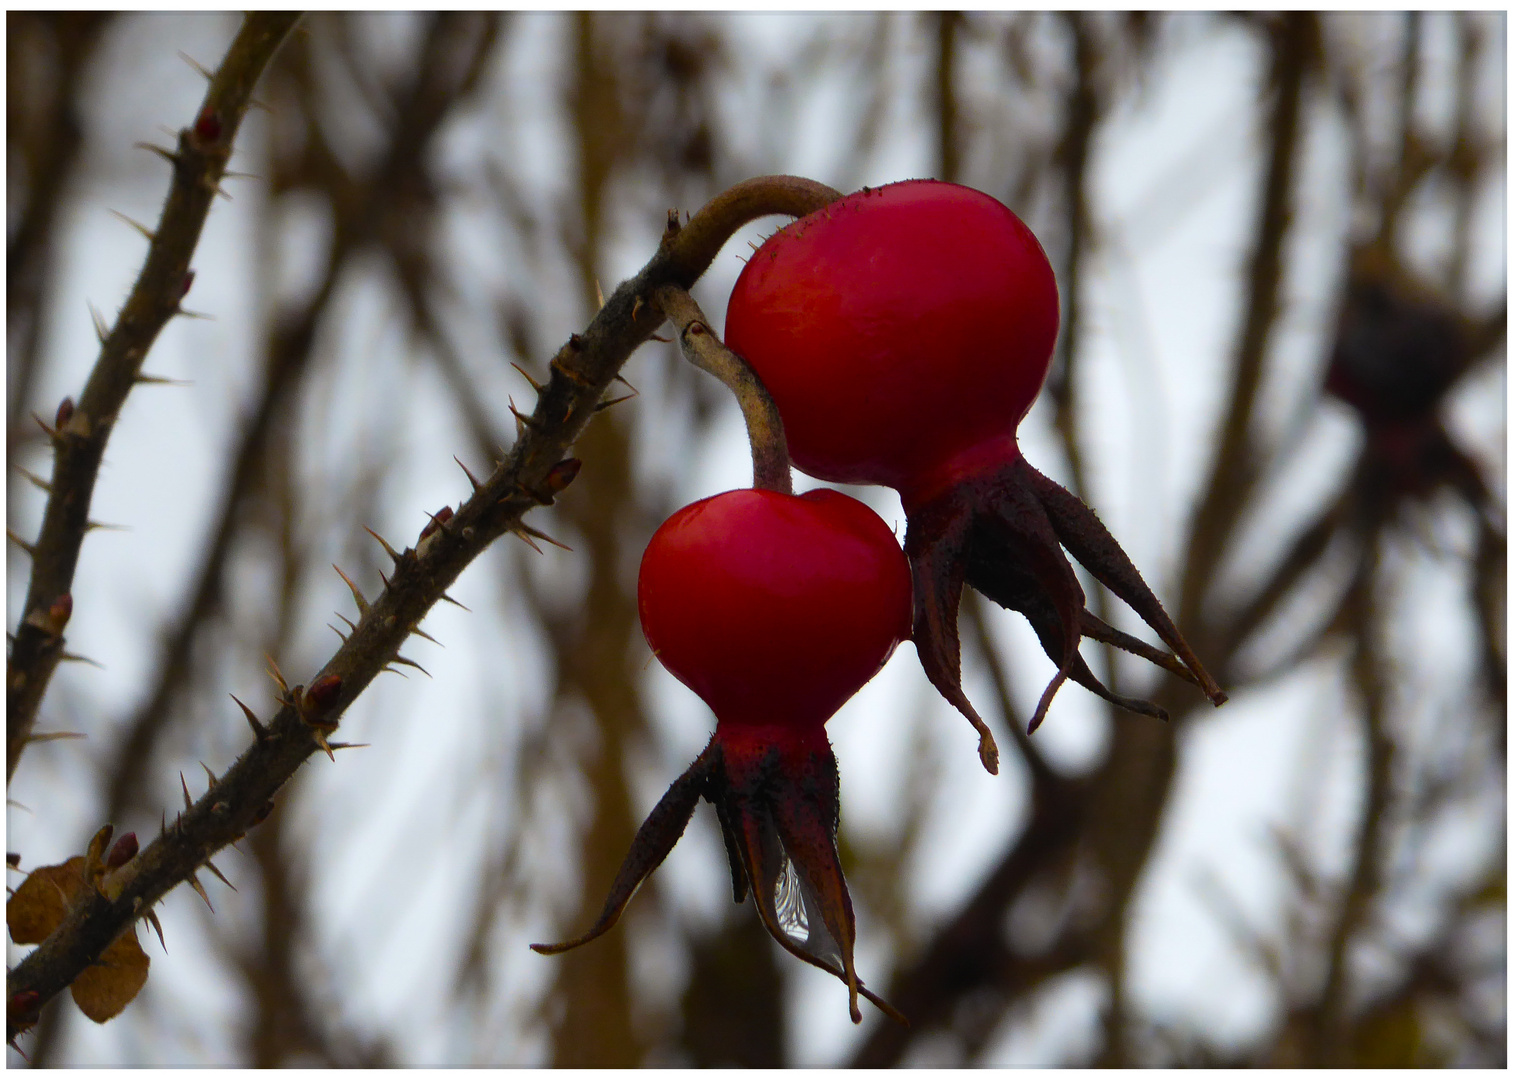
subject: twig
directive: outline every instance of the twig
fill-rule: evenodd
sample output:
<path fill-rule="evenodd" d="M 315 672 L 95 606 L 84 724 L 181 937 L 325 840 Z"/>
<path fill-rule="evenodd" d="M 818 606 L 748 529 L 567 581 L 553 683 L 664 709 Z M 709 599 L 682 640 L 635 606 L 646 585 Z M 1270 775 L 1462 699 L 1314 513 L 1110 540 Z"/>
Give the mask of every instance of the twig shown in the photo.
<path fill-rule="evenodd" d="M 174 157 L 174 178 L 143 267 L 67 422 L 55 431 L 52 487 L 33 557 L 33 571 L 14 646 L 9 657 L 7 682 L 8 730 L 7 778 L 11 778 L 36 720 L 38 707 L 63 650 L 63 636 L 36 625 L 34 617 L 70 593 L 100 464 L 112 428 L 159 331 L 178 312 L 191 259 L 255 85 L 276 50 L 299 16 L 292 13 L 256 13 L 249 15 L 210 84 L 194 123 L 181 131 Z"/>
<path fill-rule="evenodd" d="M 782 421 L 770 394 L 744 359 L 727 348 L 710 326 L 701 309 L 686 290 L 665 284 L 654 291 L 655 302 L 678 330 L 683 355 L 693 365 L 717 377 L 729 388 L 739 404 L 745 421 L 752 455 L 754 487 L 792 494 L 790 462 Z"/>

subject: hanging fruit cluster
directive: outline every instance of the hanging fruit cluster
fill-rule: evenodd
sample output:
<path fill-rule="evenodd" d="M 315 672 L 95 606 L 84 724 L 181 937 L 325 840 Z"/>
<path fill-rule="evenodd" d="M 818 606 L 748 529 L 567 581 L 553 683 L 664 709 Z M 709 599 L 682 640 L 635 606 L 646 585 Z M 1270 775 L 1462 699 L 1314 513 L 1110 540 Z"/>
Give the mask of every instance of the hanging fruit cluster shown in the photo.
<path fill-rule="evenodd" d="M 824 723 L 883 665 L 900 641 L 913 639 L 928 678 L 979 732 L 982 764 L 997 772 L 995 738 L 961 690 L 957 612 L 964 582 L 1029 620 L 1057 668 L 1029 724 L 1033 732 L 1068 677 L 1122 708 L 1165 718 L 1158 706 L 1118 696 L 1098 681 L 1077 651 L 1081 635 L 1127 649 L 1197 684 L 1215 704 L 1225 699 L 1113 537 L 1085 504 L 1029 465 L 1018 450 L 1015 430 L 1042 388 L 1058 330 L 1058 296 L 1052 269 L 1030 229 L 996 199 L 960 185 L 920 179 L 854 193 L 800 219 L 768 239 L 750 260 L 731 294 L 723 345 L 685 292 L 664 286 L 653 299 L 678 328 L 687 359 L 724 379 L 741 401 L 753 447 L 756 487 L 717 495 L 680 510 L 656 531 L 644 556 L 637 585 L 641 625 L 657 658 L 716 713 L 716 735 L 641 826 L 596 926 L 577 941 L 534 947 L 545 954 L 582 945 L 610 929 L 634 891 L 670 852 L 702 797 L 717 808 L 738 903 L 751 893 L 766 927 L 785 949 L 843 979 L 856 1021 L 858 994 L 899 1015 L 860 984 L 853 965 L 854 915 L 837 854 L 838 778 Z M 889 485 L 900 493 L 908 521 L 905 552 L 871 509 L 833 490 L 791 493 L 789 462 L 825 481 Z M 1146 620 L 1172 652 L 1149 646 L 1088 612 L 1065 550 Z"/>

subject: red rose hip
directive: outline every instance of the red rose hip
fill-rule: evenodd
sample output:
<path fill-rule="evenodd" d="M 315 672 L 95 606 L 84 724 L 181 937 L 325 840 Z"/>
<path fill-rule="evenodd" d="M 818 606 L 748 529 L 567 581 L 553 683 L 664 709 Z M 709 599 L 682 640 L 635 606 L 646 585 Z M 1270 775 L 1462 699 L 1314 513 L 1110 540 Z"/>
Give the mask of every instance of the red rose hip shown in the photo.
<path fill-rule="evenodd" d="M 910 570 L 891 532 L 869 507 L 836 491 L 819 490 L 799 496 L 746 488 L 708 498 L 679 510 L 658 529 L 643 556 L 638 583 L 638 610 L 648 642 L 664 666 L 708 703 L 722 725 L 741 724 L 793 727 L 820 726 L 879 669 L 910 629 Z"/>

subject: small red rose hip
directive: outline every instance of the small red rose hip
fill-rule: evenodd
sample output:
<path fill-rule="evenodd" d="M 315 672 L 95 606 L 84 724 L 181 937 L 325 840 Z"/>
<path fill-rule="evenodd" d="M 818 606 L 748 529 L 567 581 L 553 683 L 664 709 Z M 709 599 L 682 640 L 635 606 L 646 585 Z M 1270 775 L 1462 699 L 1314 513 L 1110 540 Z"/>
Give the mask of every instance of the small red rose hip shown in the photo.
<path fill-rule="evenodd" d="M 855 921 L 835 842 L 840 800 L 837 767 L 823 728 L 830 716 L 876 672 L 910 631 L 910 569 L 891 531 L 871 509 L 839 492 L 820 490 L 797 496 L 767 489 L 745 489 L 704 499 L 678 511 L 656 531 L 641 563 L 637 601 L 645 637 L 664 666 L 708 703 L 717 716 L 717 732 L 696 762 L 676 781 L 642 824 L 593 929 L 574 941 L 532 947 L 551 954 L 587 943 L 612 928 L 637 886 L 657 867 L 680 838 L 700 798 L 716 805 L 738 903 L 751 893 L 767 931 L 790 953 L 841 978 L 848 986 L 851 1017 L 860 1021 L 859 993 L 902 1022 L 898 1013 L 859 983 L 853 964 Z M 807 938 L 794 936 L 801 923 L 807 926 Z"/>
<path fill-rule="evenodd" d="M 869 507 L 836 491 L 818 490 L 798 497 L 754 488 L 723 493 L 682 508 L 656 531 L 642 560 L 638 586 L 638 609 L 646 638 L 663 665 L 712 707 L 722 728 L 734 724 L 800 728 L 820 726 L 880 668 L 900 641 L 907 639 L 910 625 L 909 567 L 890 530 Z"/>

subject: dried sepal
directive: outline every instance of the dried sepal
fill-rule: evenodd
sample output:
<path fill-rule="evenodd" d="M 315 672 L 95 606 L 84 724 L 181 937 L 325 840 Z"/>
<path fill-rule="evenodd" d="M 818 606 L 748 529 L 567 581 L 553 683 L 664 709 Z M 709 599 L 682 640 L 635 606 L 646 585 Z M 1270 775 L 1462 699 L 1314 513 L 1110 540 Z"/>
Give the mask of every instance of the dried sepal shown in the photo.
<path fill-rule="evenodd" d="M 1126 650 L 1198 685 L 1213 704 L 1221 704 L 1227 697 L 1209 675 L 1111 534 L 1083 502 L 1030 466 L 1011 442 L 1001 457 L 928 493 L 921 490 L 905 500 L 909 518 L 905 550 L 912 566 L 916 599 L 914 639 L 927 675 L 940 692 L 984 732 L 960 687 L 957 616 L 963 582 L 1002 606 L 1026 616 L 1056 668 L 1027 725 L 1030 733 L 1041 723 L 1061 683 L 1070 679 L 1122 709 L 1167 720 L 1167 712 L 1153 703 L 1115 694 L 1094 675 L 1077 648 L 1083 635 Z M 1085 609 L 1083 591 L 1068 560 L 1069 555 L 1142 617 L 1172 651 L 1168 654 L 1112 627 Z"/>
<path fill-rule="evenodd" d="M 671 785 L 641 826 L 616 876 L 602 912 L 590 930 L 579 938 L 559 943 L 530 945 L 534 951 L 547 955 L 563 952 L 590 942 L 612 928 L 637 888 L 665 859 L 685 830 L 699 801 L 709 789 L 718 760 L 717 742 L 712 742 L 702 755 Z"/>

